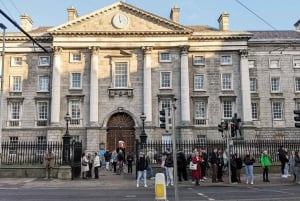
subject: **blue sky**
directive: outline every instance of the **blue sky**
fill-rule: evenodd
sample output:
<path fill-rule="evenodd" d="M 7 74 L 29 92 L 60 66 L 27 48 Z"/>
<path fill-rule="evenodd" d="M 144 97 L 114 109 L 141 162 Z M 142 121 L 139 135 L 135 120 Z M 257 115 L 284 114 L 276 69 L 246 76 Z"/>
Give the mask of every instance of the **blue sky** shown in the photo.
<path fill-rule="evenodd" d="M 300 0 L 125 0 L 125 2 L 134 6 L 168 19 L 172 7 L 176 6 L 180 8 L 180 23 L 184 25 L 207 25 L 213 27 L 218 28 L 217 20 L 221 13 L 225 11 L 230 14 L 230 30 L 273 30 L 272 26 L 277 30 L 295 30 L 294 25 L 300 18 Z M 34 28 L 41 26 L 57 26 L 67 21 L 67 8 L 74 6 L 80 16 L 84 15 L 114 3 L 118 2 L 118 0 L 52 0 L 48 1 L 44 0 L 0 0 L 0 8 L 16 22 L 19 24 L 19 15 L 26 13 L 31 17 L 34 22 Z M 1 14 L 0 21 L 8 27 L 8 31 L 18 31 Z M 256 14 L 252 13 L 237 2 L 240 2 Z M 259 17 L 260 17 L 268 23 L 263 22 Z M 259 16 L 258 18 L 255 14 Z M 270 27 L 267 23 L 271 25 Z"/>

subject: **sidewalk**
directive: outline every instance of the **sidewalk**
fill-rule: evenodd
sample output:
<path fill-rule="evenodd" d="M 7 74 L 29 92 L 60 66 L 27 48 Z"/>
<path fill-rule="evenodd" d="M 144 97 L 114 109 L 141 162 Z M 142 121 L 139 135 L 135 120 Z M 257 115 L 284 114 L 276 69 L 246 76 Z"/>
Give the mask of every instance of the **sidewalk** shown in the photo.
<path fill-rule="evenodd" d="M 120 189 L 118 188 L 127 189 L 131 189 L 136 188 L 136 174 L 129 174 L 117 175 L 112 172 L 101 169 L 99 176 L 99 179 L 80 179 L 70 180 L 50 179 L 50 180 L 42 178 L 0 178 L 0 189 L 7 188 L 99 188 Z M 242 183 L 238 184 L 229 184 L 226 174 L 223 179 L 225 181 L 221 183 L 212 183 L 210 178 L 203 182 L 200 182 L 200 187 L 203 186 L 259 186 L 282 185 L 294 185 L 292 177 L 286 178 L 281 178 L 282 175 L 276 174 L 269 175 L 270 182 L 262 182 L 262 175 L 255 175 L 254 181 L 254 185 L 245 184 L 245 179 L 242 175 Z M 178 182 L 178 187 L 194 187 L 190 179 L 190 181 Z M 147 179 L 148 188 L 155 188 L 155 180 Z M 141 181 L 140 186 L 143 186 Z M 172 188 L 171 186 L 166 188 Z"/>

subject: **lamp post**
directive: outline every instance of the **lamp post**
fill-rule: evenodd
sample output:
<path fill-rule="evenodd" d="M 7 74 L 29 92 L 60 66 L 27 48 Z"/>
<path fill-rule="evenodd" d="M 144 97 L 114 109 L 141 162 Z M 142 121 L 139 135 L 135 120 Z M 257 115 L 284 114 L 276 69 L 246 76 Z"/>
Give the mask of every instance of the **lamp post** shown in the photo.
<path fill-rule="evenodd" d="M 140 117 L 140 118 L 142 122 L 142 129 L 140 137 L 141 144 L 141 148 L 143 149 L 145 144 L 146 144 L 147 140 L 147 136 L 145 132 L 144 126 L 146 118 L 145 114 L 143 113 L 145 112 L 143 112 Z"/>
<path fill-rule="evenodd" d="M 63 165 L 70 165 L 70 139 L 71 137 L 69 133 L 69 122 L 71 119 L 71 118 L 68 112 L 67 111 L 66 117 L 65 115 L 64 119 L 66 122 L 66 131 L 63 137 Z"/>
<path fill-rule="evenodd" d="M 2 54 L 1 52 L 2 60 L 1 71 L 0 78 L 1 80 L 0 85 L 1 83 L 0 90 L 0 158 L 2 154 L 2 146 L 1 148 L 2 142 L 2 129 L 3 123 L 2 125 L 3 115 L 3 97 L 3 93 L 4 75 L 4 71 L 5 53 L 5 31 L 7 27 L 2 23 L 0 23 L 0 27 L 3 31 L 2 48 Z M 0 163 L 1 165 L 1 161 Z"/>

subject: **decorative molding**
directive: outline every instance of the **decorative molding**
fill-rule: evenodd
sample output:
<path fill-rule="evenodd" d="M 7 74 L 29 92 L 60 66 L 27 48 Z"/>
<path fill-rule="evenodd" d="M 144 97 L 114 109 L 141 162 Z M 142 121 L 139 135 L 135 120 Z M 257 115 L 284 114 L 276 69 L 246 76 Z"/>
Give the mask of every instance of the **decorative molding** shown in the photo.
<path fill-rule="evenodd" d="M 144 54 L 150 54 L 152 52 L 153 48 L 152 46 L 143 46 L 142 49 L 144 52 Z"/>
<path fill-rule="evenodd" d="M 246 49 L 241 49 L 240 52 L 241 58 L 242 58 L 246 59 L 248 56 L 248 50 Z"/>
<path fill-rule="evenodd" d="M 97 46 L 94 46 L 87 48 L 91 51 L 92 55 L 97 55 L 99 53 L 100 49 L 101 48 Z"/>
<path fill-rule="evenodd" d="M 61 54 L 61 53 L 63 49 L 63 48 L 59 46 L 55 46 L 53 47 L 54 55 L 57 55 Z"/>
<path fill-rule="evenodd" d="M 186 45 L 185 46 L 181 46 L 180 48 L 182 56 L 183 55 L 188 54 L 188 51 L 190 46 Z"/>
<path fill-rule="evenodd" d="M 122 96 L 133 97 L 133 89 L 131 88 L 121 89 L 111 88 L 110 88 L 108 89 L 109 93 L 109 98 L 110 96 L 112 98 L 117 96 L 121 97 Z"/>

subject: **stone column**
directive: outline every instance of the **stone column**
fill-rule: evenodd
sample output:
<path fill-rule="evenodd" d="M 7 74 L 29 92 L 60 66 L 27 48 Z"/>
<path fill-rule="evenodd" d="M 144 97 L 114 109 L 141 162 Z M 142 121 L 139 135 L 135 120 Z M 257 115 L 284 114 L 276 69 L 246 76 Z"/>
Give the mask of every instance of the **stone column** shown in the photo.
<path fill-rule="evenodd" d="M 60 97 L 61 77 L 61 54 L 62 48 L 60 47 L 54 47 L 54 53 L 52 78 L 52 82 L 51 101 L 51 125 L 59 125 L 60 119 L 60 105 L 61 105 L 60 101 Z"/>
<path fill-rule="evenodd" d="M 248 51 L 245 49 L 240 51 L 240 63 L 241 81 L 241 85 L 242 105 L 242 118 L 243 124 L 250 124 L 252 123 L 251 106 L 250 84 L 249 72 L 248 61 Z"/>
<path fill-rule="evenodd" d="M 99 49 L 98 47 L 92 47 L 91 50 L 91 62 L 90 81 L 90 121 L 90 125 L 97 125 L 98 123 L 98 75 L 99 61 L 98 57 Z"/>
<path fill-rule="evenodd" d="M 151 55 L 152 47 L 143 47 L 144 53 L 144 67 L 143 78 L 144 82 L 143 89 L 143 110 L 146 117 L 146 122 L 152 122 L 152 86 L 151 67 Z"/>
<path fill-rule="evenodd" d="M 181 68 L 180 66 L 181 72 L 180 70 L 181 82 L 180 84 L 181 88 L 181 94 L 180 92 L 181 98 L 180 96 L 181 102 L 181 118 L 182 124 L 189 124 L 190 122 L 190 104 L 189 85 L 189 81 L 188 62 L 188 51 L 189 47 L 188 46 L 184 46 L 182 47 L 181 48 Z"/>

